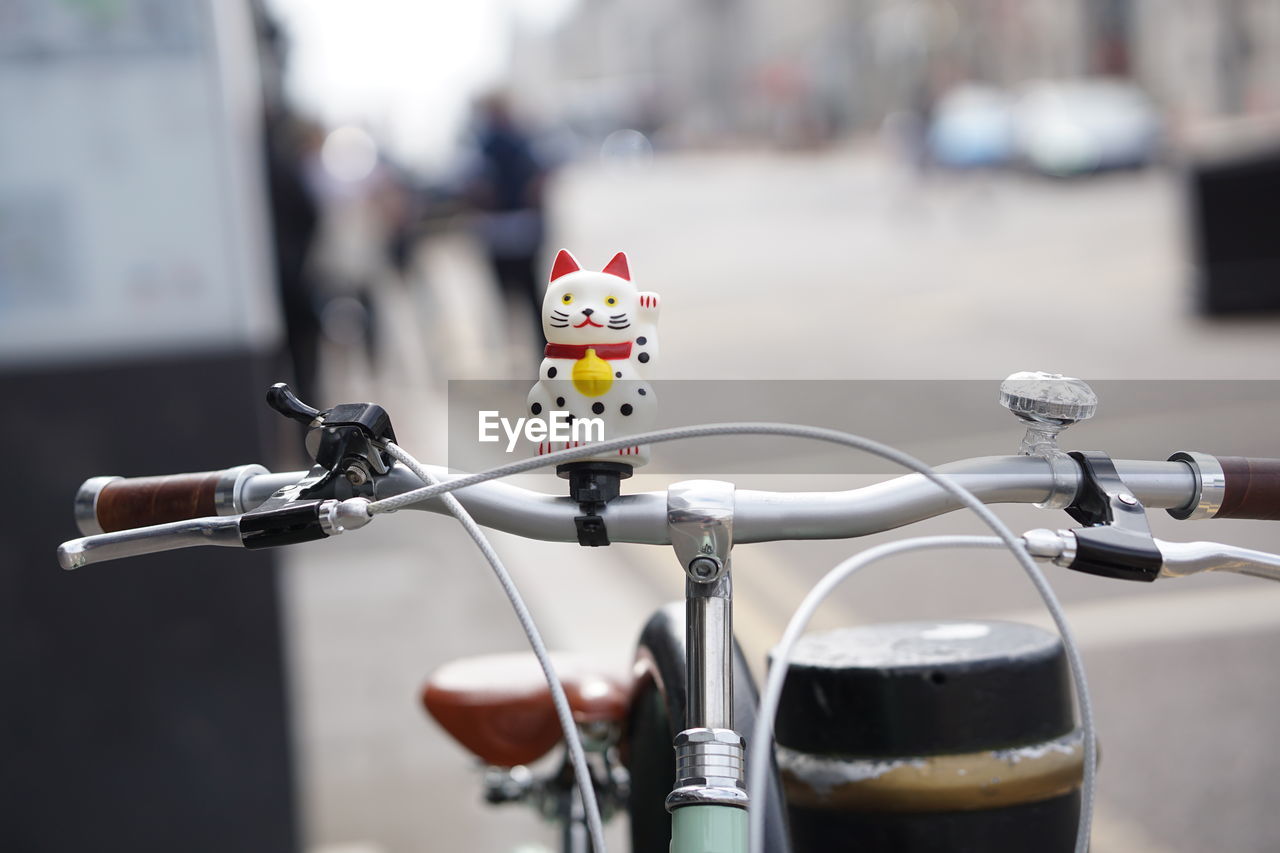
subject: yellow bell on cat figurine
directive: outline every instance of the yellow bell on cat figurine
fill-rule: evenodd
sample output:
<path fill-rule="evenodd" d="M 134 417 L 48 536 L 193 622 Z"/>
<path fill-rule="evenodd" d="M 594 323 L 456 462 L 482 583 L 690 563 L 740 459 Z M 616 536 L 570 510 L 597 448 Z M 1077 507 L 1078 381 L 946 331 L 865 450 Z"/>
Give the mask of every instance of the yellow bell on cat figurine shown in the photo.
<path fill-rule="evenodd" d="M 587 397 L 599 397 L 605 395 L 613 385 L 614 373 L 608 362 L 598 356 L 594 348 L 588 348 L 584 357 L 577 360 L 574 364 L 571 374 L 573 384 L 576 390 Z"/>

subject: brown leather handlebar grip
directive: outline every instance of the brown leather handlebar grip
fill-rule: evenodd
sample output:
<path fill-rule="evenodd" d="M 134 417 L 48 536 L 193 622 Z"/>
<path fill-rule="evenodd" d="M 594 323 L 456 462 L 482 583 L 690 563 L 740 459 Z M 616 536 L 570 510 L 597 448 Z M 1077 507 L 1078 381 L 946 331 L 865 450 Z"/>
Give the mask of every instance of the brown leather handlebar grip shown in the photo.
<path fill-rule="evenodd" d="M 102 531 L 110 532 L 215 515 L 217 511 L 215 498 L 218 484 L 225 472 L 216 471 L 112 480 L 101 487 L 96 497 L 94 508 L 97 522 Z"/>
<path fill-rule="evenodd" d="M 1240 457 L 1216 457 L 1224 473 L 1225 487 L 1221 508 L 1213 517 L 1264 520 L 1280 520 L 1280 459 Z"/>

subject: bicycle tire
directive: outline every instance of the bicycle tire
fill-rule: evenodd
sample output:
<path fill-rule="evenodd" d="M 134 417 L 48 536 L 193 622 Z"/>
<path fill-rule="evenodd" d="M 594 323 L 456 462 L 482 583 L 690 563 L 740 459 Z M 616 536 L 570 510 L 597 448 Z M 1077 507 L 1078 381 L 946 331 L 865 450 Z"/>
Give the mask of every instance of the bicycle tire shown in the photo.
<path fill-rule="evenodd" d="M 677 601 L 656 611 L 643 629 L 637 648 L 637 677 L 629 709 L 622 759 L 631 776 L 628 810 L 632 853 L 668 853 L 672 823 L 664 805 L 675 779 L 674 736 L 684 728 L 686 701 L 685 604 Z M 774 766 L 763 794 L 752 792 L 753 802 L 765 806 L 766 853 L 791 853 L 781 784 Z M 735 729 L 749 733 L 754 725 L 758 692 L 742 651 L 734 641 Z"/>

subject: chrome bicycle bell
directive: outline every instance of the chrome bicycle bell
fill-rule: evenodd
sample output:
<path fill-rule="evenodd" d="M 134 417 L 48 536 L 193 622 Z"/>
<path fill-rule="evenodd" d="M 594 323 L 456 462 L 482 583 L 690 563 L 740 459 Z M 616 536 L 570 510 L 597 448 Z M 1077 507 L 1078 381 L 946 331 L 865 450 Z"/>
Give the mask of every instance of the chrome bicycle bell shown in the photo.
<path fill-rule="evenodd" d="M 1071 425 L 1094 416 L 1097 406 L 1097 396 L 1087 383 L 1079 379 L 1041 371 L 1023 371 L 1012 374 L 1000 384 L 999 402 L 1028 426 L 1019 449 L 1025 455 L 1042 455 L 1045 451 L 1058 450 L 1057 435 Z"/>

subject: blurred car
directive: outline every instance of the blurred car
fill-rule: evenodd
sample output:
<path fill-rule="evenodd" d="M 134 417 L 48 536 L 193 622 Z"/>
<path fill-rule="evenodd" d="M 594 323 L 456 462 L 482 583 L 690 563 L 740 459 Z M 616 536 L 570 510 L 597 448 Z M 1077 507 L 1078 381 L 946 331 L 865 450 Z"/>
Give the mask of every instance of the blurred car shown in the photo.
<path fill-rule="evenodd" d="M 1161 137 L 1161 120 L 1154 103 L 1141 89 L 1129 82 L 1102 78 L 1068 81 L 1040 82 L 1027 85 L 1014 110 L 1014 149 L 1019 162 L 1038 172 L 1059 177 L 1147 165 L 1157 158 Z"/>
<path fill-rule="evenodd" d="M 1012 101 L 1006 93 L 993 87 L 974 84 L 964 84 L 949 91 L 937 101 L 928 133 L 927 144 L 930 160 L 937 165 L 954 168 L 967 168 L 1001 166 L 1007 164 L 1014 157 Z"/>

